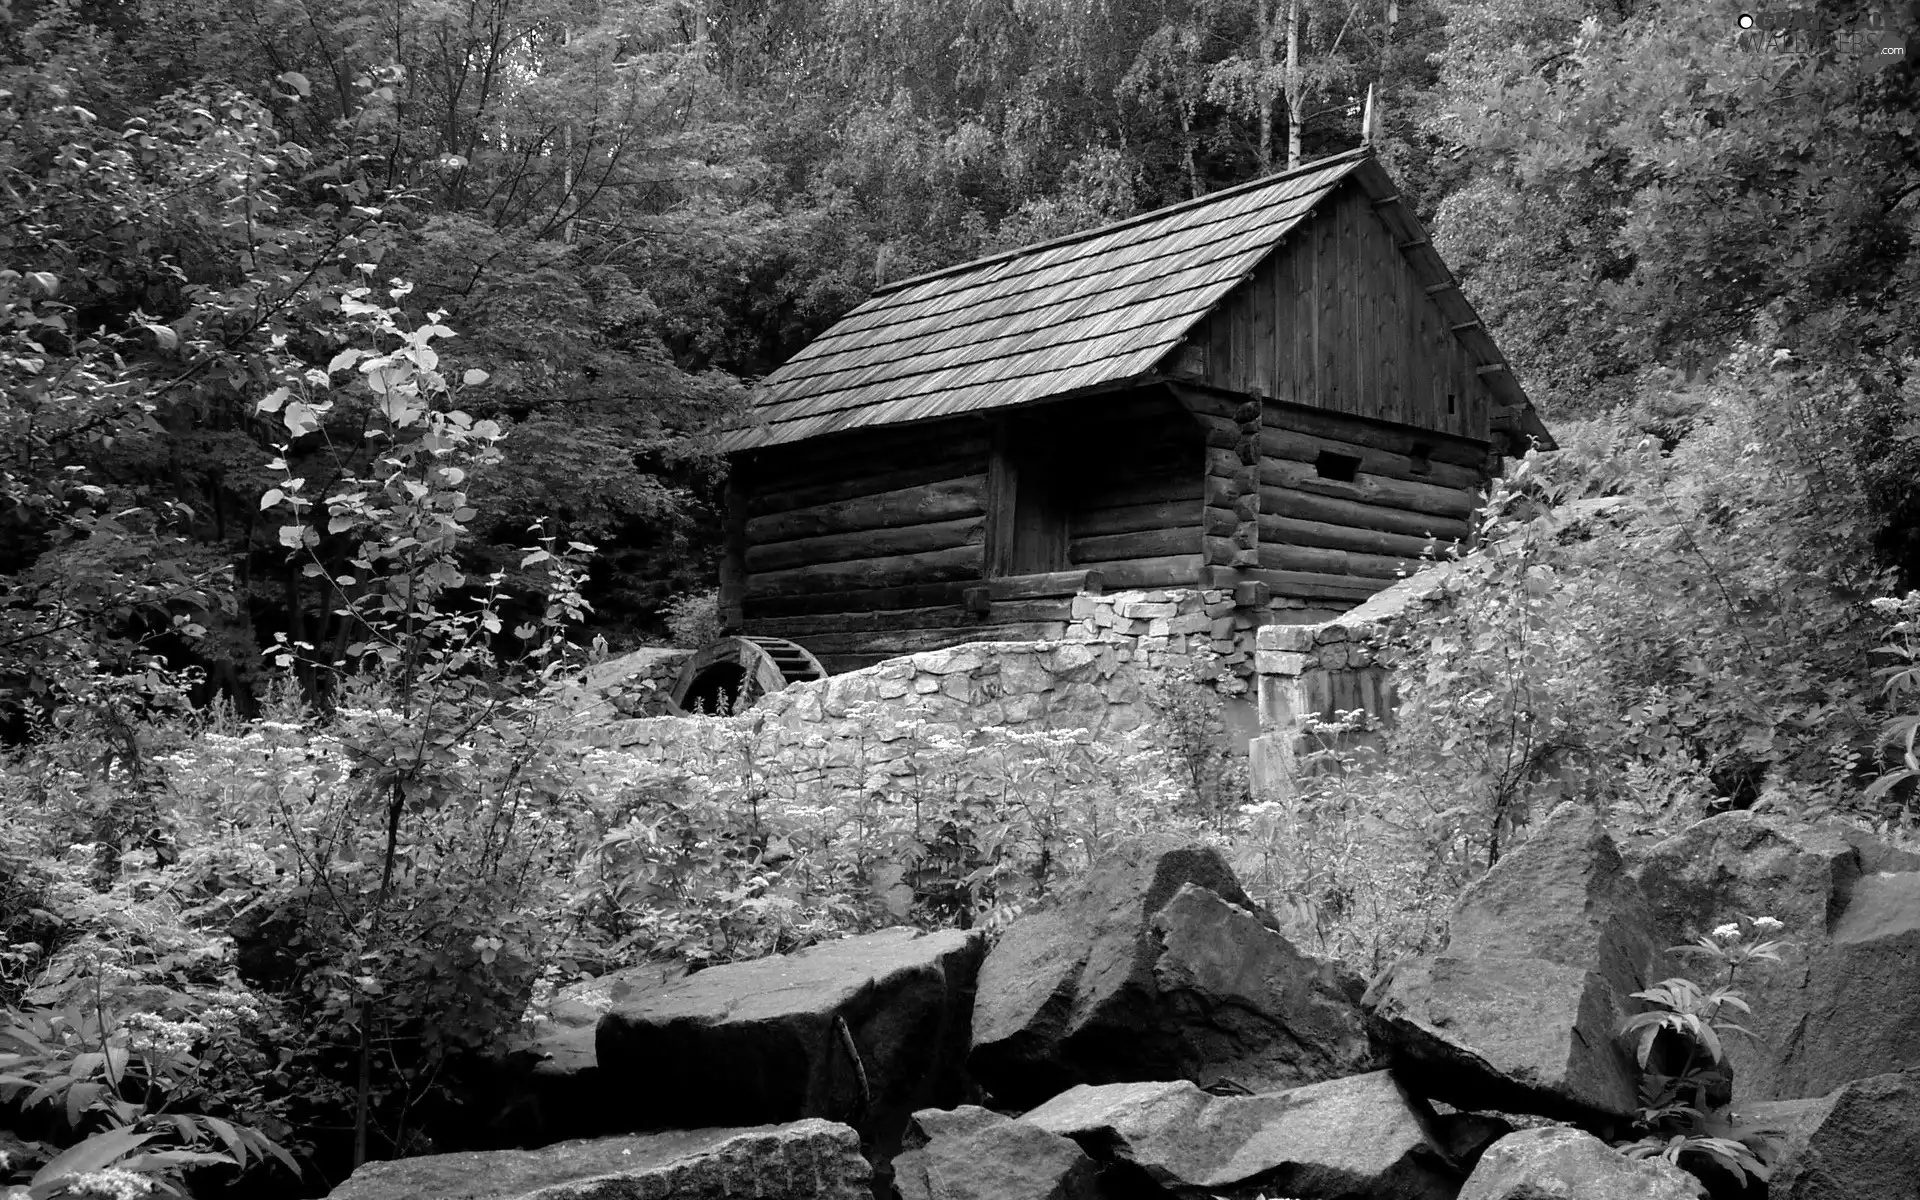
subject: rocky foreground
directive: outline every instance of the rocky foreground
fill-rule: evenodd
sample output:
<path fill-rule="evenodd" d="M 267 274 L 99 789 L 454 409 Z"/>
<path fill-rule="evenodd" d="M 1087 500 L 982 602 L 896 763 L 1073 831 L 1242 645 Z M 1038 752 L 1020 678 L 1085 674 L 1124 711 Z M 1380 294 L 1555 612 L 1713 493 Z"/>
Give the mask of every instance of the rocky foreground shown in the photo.
<path fill-rule="evenodd" d="M 990 949 L 977 933 L 891 930 L 695 974 L 645 966 L 576 990 L 532 1043 L 504 1061 L 471 1126 L 497 1143 L 527 1146 L 368 1164 L 332 1194 L 336 1200 L 638 1200 L 659 1197 L 759 1200 L 1251 1200 L 1292 1196 L 1304 1200 L 1894 1200 L 1920 1196 L 1920 860 L 1840 827 L 1793 826 L 1742 812 L 1714 817 L 1629 859 L 1591 812 L 1566 804 L 1461 899 L 1440 952 L 1400 962 L 1369 984 L 1297 950 L 1210 848 L 1135 845 L 1109 859 L 1059 904 L 1018 921 Z M 1786 959 L 1742 977 L 1758 1038 L 1729 1042 L 1733 1094 L 1714 1097 L 1732 1121 L 1773 1131 L 1770 1181 L 1746 1181 L 1625 1155 L 1608 1143 L 1624 1138 L 1638 1102 L 1639 1069 L 1618 1029 L 1641 1006 L 1632 993 L 1693 967 L 1668 949 L 1739 912 L 1785 922 Z"/>

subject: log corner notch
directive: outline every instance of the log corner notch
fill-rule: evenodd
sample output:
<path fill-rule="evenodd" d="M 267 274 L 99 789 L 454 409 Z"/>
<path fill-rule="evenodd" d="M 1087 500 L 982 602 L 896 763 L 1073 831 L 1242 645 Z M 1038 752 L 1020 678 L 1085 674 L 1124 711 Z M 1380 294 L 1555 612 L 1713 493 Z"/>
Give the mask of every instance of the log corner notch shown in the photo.
<path fill-rule="evenodd" d="M 1262 396 L 1235 398 L 1204 389 L 1173 386 L 1167 390 L 1200 426 L 1206 444 L 1204 497 L 1206 536 L 1203 543 L 1202 568 L 1219 567 L 1235 571 L 1259 567 L 1259 540 L 1261 436 L 1264 402 Z"/>
<path fill-rule="evenodd" d="M 733 456 L 723 494 L 723 554 L 719 565 L 718 616 L 722 634 L 737 635 L 745 630 L 744 604 L 746 580 L 747 512 L 747 491 L 744 478 L 751 455 Z"/>

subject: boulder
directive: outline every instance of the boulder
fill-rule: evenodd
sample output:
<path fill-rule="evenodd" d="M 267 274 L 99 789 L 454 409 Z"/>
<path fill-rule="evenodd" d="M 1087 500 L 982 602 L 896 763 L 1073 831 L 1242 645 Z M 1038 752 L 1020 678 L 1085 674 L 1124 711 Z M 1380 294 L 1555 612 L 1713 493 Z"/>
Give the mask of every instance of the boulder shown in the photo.
<path fill-rule="evenodd" d="M 1920 857 L 1876 842 L 1862 831 L 1837 825 L 1808 826 L 1748 811 L 1707 818 L 1641 854 L 1638 877 L 1651 903 L 1661 946 L 1675 946 L 1740 915 L 1773 917 L 1783 922 L 1781 963 L 1754 962 L 1735 981 L 1754 1011 L 1740 1020 L 1756 1037 L 1727 1039 L 1736 1102 L 1822 1096 L 1846 1081 L 1920 1063 L 1920 969 Z M 1670 953 L 1663 974 L 1701 975 L 1699 959 Z"/>
<path fill-rule="evenodd" d="M 913 1110 L 960 1103 L 969 1012 L 983 945 L 977 932 L 894 929 L 817 945 L 793 954 L 709 968 L 613 1007 L 597 1025 L 595 1049 L 600 1072 L 621 1082 L 622 1120 L 639 1129 L 775 1123 L 813 1116 L 846 1121 L 857 1128 L 876 1163 L 889 1160 Z"/>
<path fill-rule="evenodd" d="M 1822 1098 L 1754 1103 L 1739 1112 L 1742 1125 L 1778 1132 L 1777 1150 L 1770 1156 L 1775 1168 L 1767 1191 L 1771 1200 L 1854 1200 L 1864 1198 L 1920 1196 L 1920 1071 L 1911 1069 L 1849 1082 Z"/>
<path fill-rule="evenodd" d="M 805 1120 L 781 1126 L 712 1129 L 570 1141 L 535 1150 L 504 1150 L 442 1154 L 364 1164 L 330 1194 L 330 1200 L 700 1200 L 871 1200 L 871 1174 L 853 1129 L 823 1120 Z"/>
<path fill-rule="evenodd" d="M 1161 1026 L 1172 1034 L 1161 1051 L 1161 1077 L 1189 1079 L 1205 1087 L 1227 1080 L 1249 1091 L 1269 1091 L 1366 1072 L 1379 1064 L 1358 1003 L 1363 990 L 1359 980 L 1333 963 L 1300 952 L 1289 939 L 1264 925 L 1252 912 L 1207 889 L 1186 883 L 1152 918 L 1151 929 L 1162 951 L 1152 964 Z"/>
<path fill-rule="evenodd" d="M 1631 1159 L 1587 1132 L 1567 1127 L 1543 1127 L 1514 1132 L 1494 1143 L 1483 1155 L 1457 1200 L 1696 1200 L 1705 1193 L 1697 1180 L 1687 1172 L 1661 1161 Z"/>
<path fill-rule="evenodd" d="M 1025 1115 L 1021 1121 L 1074 1139 L 1096 1159 L 1126 1167 L 1134 1176 L 1173 1195 L 1194 1200 L 1242 1200 L 1279 1195 L 1309 1200 L 1452 1200 L 1464 1175 L 1438 1148 L 1421 1107 L 1383 1071 L 1276 1092 L 1242 1096 L 1212 1096 L 1187 1081 L 1077 1086 Z"/>
<path fill-rule="evenodd" d="M 924 1110 L 915 1114 L 904 1141 L 905 1151 L 894 1160 L 894 1186 L 901 1200 L 1095 1200 L 1097 1166 L 1071 1139 L 978 1107 L 966 1106 L 954 1111 Z"/>
<path fill-rule="evenodd" d="M 1357 1005 L 1358 982 L 1294 949 L 1243 891 L 1223 857 L 1211 847 L 1134 843 L 1102 861 L 1057 907 L 1019 919 L 1008 929 L 982 966 L 969 1066 L 975 1078 L 1001 1103 L 1023 1107 L 1037 1104 L 1075 1084 L 1180 1079 L 1209 1084 L 1229 1080 L 1249 1090 L 1269 1090 L 1364 1071 L 1376 1064 Z"/>
<path fill-rule="evenodd" d="M 1647 904 L 1600 819 L 1586 808 L 1566 802 L 1545 818 L 1529 841 L 1511 852 L 1464 894 L 1454 910 L 1448 940 L 1436 955 L 1403 960 L 1377 978 L 1364 999 L 1378 1038 L 1390 1046 L 1395 1067 L 1416 1091 L 1464 1109 L 1534 1112 L 1613 1128 L 1630 1119 L 1638 1103 L 1638 1068 L 1618 1033 L 1623 1020 L 1641 1007 L 1631 994 L 1645 987 L 1657 958 Z"/>

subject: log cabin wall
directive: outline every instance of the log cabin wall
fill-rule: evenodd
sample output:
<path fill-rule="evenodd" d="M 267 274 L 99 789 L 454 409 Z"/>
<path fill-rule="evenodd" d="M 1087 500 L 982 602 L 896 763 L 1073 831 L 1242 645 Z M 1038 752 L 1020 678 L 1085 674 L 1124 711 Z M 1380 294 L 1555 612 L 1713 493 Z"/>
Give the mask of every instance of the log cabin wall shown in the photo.
<path fill-rule="evenodd" d="M 1486 443 L 1267 399 L 1261 400 L 1191 384 L 1171 385 L 1207 434 L 1207 563 L 1234 569 L 1235 577 L 1265 584 L 1277 595 L 1345 606 L 1365 599 L 1471 535 L 1472 516 L 1493 473 L 1494 459 Z M 1233 537 L 1212 536 L 1231 527 Z"/>
<path fill-rule="evenodd" d="M 890 657 L 967 642 L 1059 637 L 1070 617 L 1075 586 L 1060 582 L 1092 571 L 1106 589 L 1193 585 L 1200 567 L 1203 455 L 1200 432 L 1178 401 L 1162 387 L 982 417 L 861 431 L 736 456 L 729 486 L 729 548 L 722 574 L 722 606 L 728 628 L 797 641 L 838 672 Z"/>
<path fill-rule="evenodd" d="M 1199 430 L 1177 400 L 1162 388 L 1059 406 L 1053 444 L 1063 447 L 1060 477 L 1071 499 L 1067 506 L 1069 566 L 1099 572 L 1107 589 L 1193 585 L 1200 567 L 1204 515 L 1202 479 L 1204 453 Z"/>
<path fill-rule="evenodd" d="M 1482 443 L 1421 430 L 1401 428 L 1271 400 L 1263 404 L 1260 434 L 1258 571 L 1251 574 L 1283 595 L 1363 600 L 1417 569 L 1424 555 L 1439 555 L 1470 536 L 1472 517 L 1492 473 L 1489 449 Z"/>
<path fill-rule="evenodd" d="M 900 652 L 924 648 L 925 633 L 956 629 L 967 621 L 960 601 L 983 574 L 990 428 L 974 419 L 862 430 L 733 457 L 730 512 L 741 517 L 730 530 L 721 597 L 724 622 L 750 635 L 790 638 L 809 648 L 831 670 L 849 669 Z"/>
<path fill-rule="evenodd" d="M 1458 336 L 1364 191 L 1348 185 L 1327 198 L 1187 339 L 1185 350 L 1175 358 L 1176 371 L 1232 393 L 1281 399 L 1314 408 L 1488 442 L 1493 397 Z"/>

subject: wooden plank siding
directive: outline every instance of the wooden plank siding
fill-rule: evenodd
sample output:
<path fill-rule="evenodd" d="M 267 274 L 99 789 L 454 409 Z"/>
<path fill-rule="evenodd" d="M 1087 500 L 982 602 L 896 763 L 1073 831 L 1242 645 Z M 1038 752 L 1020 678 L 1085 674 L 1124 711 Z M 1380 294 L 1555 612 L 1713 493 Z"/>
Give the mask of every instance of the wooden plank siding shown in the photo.
<path fill-rule="evenodd" d="M 1345 186 L 1328 197 L 1250 277 L 1223 300 L 1191 339 L 1209 348 L 1199 380 L 1232 392 L 1277 398 L 1324 410 L 1423 428 L 1487 442 L 1495 400 L 1466 348 L 1362 188 Z"/>

